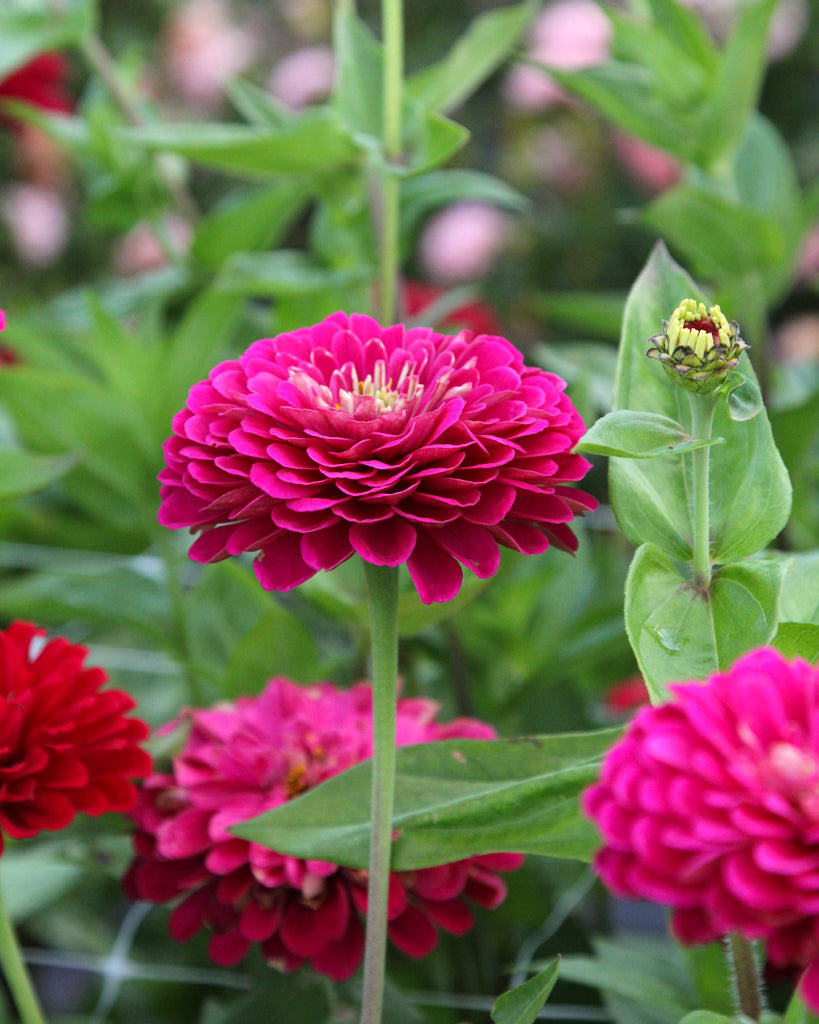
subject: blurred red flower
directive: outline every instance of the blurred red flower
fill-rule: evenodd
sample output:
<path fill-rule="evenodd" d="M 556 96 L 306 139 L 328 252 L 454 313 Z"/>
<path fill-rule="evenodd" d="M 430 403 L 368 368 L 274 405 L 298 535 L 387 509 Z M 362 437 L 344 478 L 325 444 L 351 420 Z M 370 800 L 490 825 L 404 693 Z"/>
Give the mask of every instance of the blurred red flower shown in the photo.
<path fill-rule="evenodd" d="M 73 109 L 73 104 L 65 89 L 68 67 L 66 59 L 59 53 L 45 53 L 39 55 L 4 78 L 0 82 L 0 100 L 15 100 L 27 103 L 48 111 L 68 113 Z M 0 110 L 0 123 L 13 126 L 18 122 Z"/>
<path fill-rule="evenodd" d="M 263 957 L 285 970 L 293 970 L 306 961 L 318 972 L 340 981 L 353 975 L 363 954 L 363 930 L 360 918 L 367 906 L 367 873 L 330 863 L 287 856 L 233 836 L 229 827 L 283 803 L 372 755 L 372 695 L 370 686 L 360 683 L 345 692 L 327 683 L 304 687 L 276 677 L 258 698 L 245 697 L 209 710 L 188 711 L 181 718 L 191 728 L 183 750 L 174 758 L 171 772 L 149 777 L 134 813 L 136 857 L 124 880 L 129 897 L 163 903 L 184 896 L 171 914 L 171 936 L 185 942 L 206 926 L 213 930 L 208 953 L 217 964 L 228 965 L 240 961 L 254 942 L 260 942 Z M 492 854 L 416 871 L 393 872 L 390 879 L 389 936 L 396 948 L 413 957 L 426 956 L 436 945 L 438 928 L 460 936 L 473 925 L 470 903 L 492 909 L 504 900 L 506 889 L 497 872 L 516 869 L 524 859 L 518 854 Z M 438 725 L 436 703 L 418 698 L 397 701 L 397 746 L 454 738 L 494 738 L 492 727 L 469 718 Z"/>
<path fill-rule="evenodd" d="M 31 837 L 42 831 L 64 829 L 80 811 L 95 816 L 111 811 L 130 811 L 137 799 L 137 789 L 130 780 L 147 776 L 151 768 L 151 757 L 138 745 L 149 733 L 148 727 L 138 719 L 125 716 L 136 705 L 130 696 L 116 689 L 100 689 L 107 679 L 102 669 L 82 666 L 88 651 L 60 637 L 43 643 L 44 630 L 26 622 L 14 622 L 0 634 L 0 852 L 4 835 L 16 839 Z"/>
<path fill-rule="evenodd" d="M 500 335 L 501 328 L 494 311 L 484 302 L 478 300 L 465 303 L 452 310 L 433 325 L 444 330 L 456 332 L 466 328 L 477 335 Z M 402 298 L 407 316 L 411 319 L 417 319 L 445 294 L 445 289 L 437 286 L 410 281 L 405 281 L 402 286 Z"/>

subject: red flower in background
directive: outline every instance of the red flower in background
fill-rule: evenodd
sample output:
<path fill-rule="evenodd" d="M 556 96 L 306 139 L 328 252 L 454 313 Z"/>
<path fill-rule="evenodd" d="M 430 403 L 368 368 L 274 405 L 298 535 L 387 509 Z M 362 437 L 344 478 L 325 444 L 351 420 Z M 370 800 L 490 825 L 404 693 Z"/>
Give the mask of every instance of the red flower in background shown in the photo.
<path fill-rule="evenodd" d="M 463 564 L 484 579 L 498 571 L 501 545 L 532 555 L 552 545 L 573 552 L 578 543 L 568 524 L 577 515 L 596 507 L 594 497 L 564 485 L 581 479 L 591 464 L 571 451 L 586 429 L 557 375 L 525 366 L 520 352 L 503 337 L 462 332 L 452 337 L 424 327 L 382 326 L 368 316 L 336 313 L 316 325 L 255 342 L 238 360 L 224 361 L 190 391 L 187 406 L 173 418 L 173 436 L 166 441 L 159 520 L 170 528 L 190 527 L 202 532 L 189 551 L 195 561 L 210 562 L 246 552 L 257 552 L 256 575 L 265 589 L 287 590 L 357 554 L 374 565 L 407 565 L 420 597 L 425 602 L 450 600 L 460 590 Z"/>
<path fill-rule="evenodd" d="M 607 754 L 599 782 L 584 793 L 584 810 L 597 823 L 605 842 L 594 863 L 605 884 L 617 895 L 653 900 L 671 907 L 674 933 L 684 943 L 704 943 L 734 931 L 749 939 L 766 939 L 768 959 L 777 967 L 808 966 L 801 983 L 802 993 L 814 1011 L 819 1010 L 819 670 L 800 659 L 790 662 L 773 649 L 762 649 L 744 656 L 727 672 L 713 675 L 704 683 L 694 682 L 672 685 L 673 702 L 639 711 L 624 736 Z"/>
<path fill-rule="evenodd" d="M 494 311 L 484 302 L 478 300 L 465 303 L 452 310 L 434 325 L 444 330 L 456 332 L 466 328 L 477 335 L 500 335 L 501 328 Z M 415 319 L 419 317 L 445 294 L 445 289 L 437 286 L 408 281 L 402 285 L 401 295 L 408 318 Z"/>
<path fill-rule="evenodd" d="M 36 57 L 0 81 L 0 100 L 18 100 L 46 110 L 61 113 L 69 113 L 73 108 L 73 104 L 65 89 L 65 83 L 68 73 L 68 64 L 64 57 L 57 53 L 45 53 Z M 0 111 L 0 122 L 9 125 L 17 124 L 13 118 Z"/>
<path fill-rule="evenodd" d="M 16 839 L 31 837 L 42 831 L 63 829 L 81 812 L 97 816 L 109 811 L 129 811 L 137 800 L 137 789 L 130 780 L 148 775 L 151 768 L 150 756 L 137 745 L 148 735 L 148 727 L 140 720 L 125 716 L 136 704 L 126 693 L 114 689 L 102 690 L 106 677 L 101 669 L 82 666 L 87 650 L 62 638 L 41 642 L 44 631 L 25 622 L 16 622 L 0 633 L 0 851 L 4 835 Z"/>
<path fill-rule="evenodd" d="M 240 961 L 253 943 L 259 942 L 265 959 L 289 971 L 308 961 L 316 971 L 340 981 L 353 975 L 364 953 L 361 917 L 367 905 L 367 872 L 283 855 L 229 834 L 229 827 L 281 804 L 372 755 L 372 696 L 370 686 L 361 683 L 344 692 L 327 683 L 302 687 L 277 677 L 260 696 L 182 715 L 191 732 L 170 773 L 153 775 L 146 782 L 134 813 L 136 857 L 124 881 L 129 897 L 160 903 L 184 897 L 171 914 L 170 931 L 175 940 L 186 941 L 206 926 L 213 930 L 208 952 L 214 961 L 225 966 Z M 422 957 L 436 947 L 438 927 L 459 936 L 473 925 L 470 903 L 493 909 L 505 898 L 505 886 L 496 872 L 517 869 L 523 858 L 515 854 L 493 854 L 417 871 L 393 872 L 390 879 L 389 936 L 394 945 L 409 956 Z M 427 699 L 400 699 L 397 706 L 397 746 L 454 738 L 494 738 L 494 730 L 479 721 L 461 718 L 445 725 L 434 722 L 437 706 Z"/>

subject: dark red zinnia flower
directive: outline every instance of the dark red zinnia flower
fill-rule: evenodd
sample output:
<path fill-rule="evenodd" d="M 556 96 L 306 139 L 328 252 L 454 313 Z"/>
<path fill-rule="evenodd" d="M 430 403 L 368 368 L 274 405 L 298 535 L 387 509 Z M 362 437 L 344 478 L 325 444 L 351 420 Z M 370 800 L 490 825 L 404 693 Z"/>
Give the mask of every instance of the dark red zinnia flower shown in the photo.
<path fill-rule="evenodd" d="M 532 555 L 553 545 L 573 552 L 578 543 L 568 523 L 597 504 L 589 494 L 565 485 L 580 480 L 591 464 L 571 450 L 586 430 L 558 375 L 524 365 L 521 353 L 505 338 L 462 331 L 452 337 L 424 327 L 382 326 L 366 315 L 338 313 L 313 326 L 255 342 L 239 359 L 223 362 L 191 390 L 186 407 L 173 418 L 173 436 L 166 441 L 159 518 L 164 526 L 202 531 L 189 553 L 196 561 L 212 562 L 245 552 L 257 552 L 256 575 L 265 589 L 290 590 L 322 570 L 331 570 L 356 553 L 372 565 L 406 565 L 423 602 L 451 600 L 461 587 L 463 564 L 484 579 L 498 571 L 501 545 Z"/>
<path fill-rule="evenodd" d="M 151 757 L 137 745 L 148 735 L 148 727 L 138 719 L 125 717 L 136 705 L 130 696 L 116 689 L 101 689 L 107 678 L 101 669 L 82 666 L 87 650 L 62 638 L 42 642 L 44 631 L 29 623 L 15 622 L 0 634 L 0 852 L 4 835 L 18 840 L 67 826 L 80 811 L 94 816 L 110 811 L 130 811 L 137 799 L 137 789 L 130 780 L 146 776 L 151 770 Z"/>
<path fill-rule="evenodd" d="M 48 111 L 68 114 L 74 107 L 64 87 L 68 72 L 68 64 L 64 57 L 57 53 L 45 53 L 36 57 L 4 78 L 0 82 L 0 100 L 15 100 L 24 102 Z M 15 124 L 14 119 L 0 112 L 0 122 L 9 125 Z"/>
<path fill-rule="evenodd" d="M 138 830 L 135 839 L 136 856 L 124 881 L 130 898 L 162 903 L 182 898 L 171 914 L 170 930 L 175 940 L 186 941 L 206 926 L 212 933 L 208 953 L 218 965 L 239 962 L 256 942 L 266 960 L 288 971 L 304 963 L 338 981 L 354 974 L 363 955 L 362 915 L 366 912 L 368 873 L 323 861 L 290 857 L 233 836 L 228 828 L 287 801 L 372 755 L 372 691 L 365 683 L 344 691 L 326 683 L 303 687 L 277 677 L 260 696 L 184 714 L 191 731 L 170 772 L 149 777 L 133 815 Z M 391 873 L 388 934 L 393 944 L 405 954 L 421 958 L 436 946 L 439 928 L 460 936 L 473 926 L 471 904 L 493 909 L 504 900 L 506 888 L 498 873 L 518 868 L 522 855 L 497 853 L 414 871 Z M 494 739 L 493 728 L 473 719 L 459 719 L 447 724 L 436 723 L 437 705 L 426 698 L 398 700 L 396 739 L 397 746 L 455 738 Z"/>
<path fill-rule="evenodd" d="M 495 313 L 486 302 L 475 300 L 464 303 L 452 310 L 437 325 L 448 331 L 469 330 L 478 335 L 500 335 L 501 328 Z M 445 294 L 445 289 L 437 286 L 407 280 L 402 286 L 401 294 L 407 316 L 414 319 L 419 317 Z"/>

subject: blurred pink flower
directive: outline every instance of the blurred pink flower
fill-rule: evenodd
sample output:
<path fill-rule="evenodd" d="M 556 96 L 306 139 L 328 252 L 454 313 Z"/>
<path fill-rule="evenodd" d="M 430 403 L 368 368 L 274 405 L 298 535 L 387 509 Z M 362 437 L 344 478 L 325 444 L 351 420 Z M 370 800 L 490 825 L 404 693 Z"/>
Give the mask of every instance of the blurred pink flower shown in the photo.
<path fill-rule="evenodd" d="M 533 25 L 526 55 L 539 63 L 561 70 L 571 71 L 602 64 L 608 59 L 612 33 L 611 23 L 599 5 L 592 0 L 556 0 L 544 8 Z M 513 108 L 525 111 L 537 111 L 566 101 L 566 95 L 563 89 L 543 71 L 530 65 L 519 64 L 513 67 L 508 74 L 503 88 L 505 98 Z"/>
<path fill-rule="evenodd" d="M 638 137 L 619 132 L 614 135 L 615 152 L 621 164 L 633 179 L 647 191 L 651 193 L 661 192 L 679 182 L 681 174 L 679 163 L 673 156 L 647 143 Z"/>
<path fill-rule="evenodd" d="M 449 284 L 476 281 L 487 273 L 505 242 L 509 221 L 509 217 L 496 207 L 481 202 L 462 202 L 450 205 L 432 216 L 424 227 L 418 245 L 419 260 L 426 272 L 436 281 Z"/>
<path fill-rule="evenodd" d="M 327 46 L 316 45 L 302 48 L 293 52 L 280 61 L 268 80 L 268 89 L 273 96 L 292 109 L 299 109 L 313 103 L 325 100 L 332 91 L 335 69 L 334 52 Z"/>
<path fill-rule="evenodd" d="M 119 242 L 114 249 L 113 260 L 116 271 L 122 275 L 131 276 L 162 267 L 168 263 L 168 256 L 153 226 L 143 221 L 130 230 Z M 193 238 L 193 230 L 189 222 L 179 215 L 167 215 L 164 225 L 168 240 L 180 255 L 185 255 L 190 248 Z"/>
<path fill-rule="evenodd" d="M 808 966 L 802 981 L 803 993 L 814 1010 L 819 1010 L 819 670 L 798 659 L 790 662 L 773 649 L 759 649 L 739 659 L 730 671 L 713 675 L 705 683 L 689 682 L 671 686 L 675 701 L 639 711 L 624 737 L 607 754 L 599 782 L 584 793 L 584 810 L 599 826 L 605 842 L 594 863 L 605 884 L 618 895 L 652 900 L 671 906 L 674 933 L 683 943 L 707 943 L 730 932 L 767 941 L 768 958 L 777 966 Z"/>
<path fill-rule="evenodd" d="M 604 694 L 604 705 L 608 717 L 622 719 L 649 704 L 650 700 L 648 691 L 642 675 L 636 674 L 610 687 Z"/>
<path fill-rule="evenodd" d="M 252 32 L 233 23 L 229 4 L 221 0 L 190 0 L 176 10 L 168 26 L 165 41 L 165 67 L 171 83 L 185 101 L 193 105 L 208 108 L 222 103 L 224 82 L 239 74 L 252 63 L 258 53 L 258 41 Z"/>
<path fill-rule="evenodd" d="M 787 365 L 796 365 L 811 362 L 819 362 L 819 314 L 807 313 L 790 317 L 778 326 L 774 336 L 775 350 L 780 361 Z"/>
<path fill-rule="evenodd" d="M 52 265 L 64 251 L 69 237 L 69 217 L 62 195 L 53 189 L 33 184 L 21 183 L 11 185 L 4 190 L 0 204 L 0 212 L 9 232 L 13 246 L 21 263 L 36 267 L 46 267 Z"/>
<path fill-rule="evenodd" d="M 185 942 L 207 925 L 213 930 L 208 952 L 216 964 L 237 963 L 257 941 L 266 960 L 291 971 L 306 961 L 318 972 L 340 981 L 353 975 L 362 957 L 363 931 L 360 918 L 367 906 L 367 872 L 280 854 L 229 834 L 229 827 L 281 804 L 372 755 L 372 693 L 363 682 L 344 692 L 327 683 L 303 687 L 276 677 L 258 698 L 247 697 L 203 711 L 188 711 L 181 720 L 191 728 L 183 750 L 174 759 L 171 772 L 148 778 L 133 817 L 136 823 L 135 858 L 124 881 L 129 897 L 163 903 L 184 896 L 171 915 L 170 928 L 173 938 Z M 438 867 L 391 873 L 388 937 L 399 950 L 415 958 L 428 954 L 436 945 L 438 927 L 460 936 L 474 924 L 469 902 L 492 909 L 505 898 L 505 887 L 497 873 L 520 867 L 521 855 L 498 854 L 474 857 Z M 492 727 L 471 719 L 458 719 L 445 726 L 435 722 L 437 704 L 421 698 L 397 701 L 397 746 L 455 738 L 494 738 Z"/>
<path fill-rule="evenodd" d="M 524 365 L 520 353 L 504 338 L 463 332 L 451 337 L 424 327 L 382 326 L 368 316 L 336 313 L 316 325 L 255 342 L 239 359 L 221 363 L 191 390 L 187 405 L 173 419 L 173 435 L 166 442 L 159 519 L 166 527 L 203 530 L 189 552 L 196 561 L 209 562 L 256 550 L 255 572 L 264 589 L 290 590 L 322 570 L 331 570 L 356 553 L 372 564 L 395 566 L 406 563 L 421 598 L 425 603 L 452 599 L 461 587 L 463 563 L 483 579 L 495 574 L 499 565 L 499 544 L 533 555 L 552 545 L 574 551 L 578 543 L 567 523 L 597 504 L 588 494 L 562 485 L 581 479 L 590 464 L 571 450 L 585 429 L 558 376 Z"/>

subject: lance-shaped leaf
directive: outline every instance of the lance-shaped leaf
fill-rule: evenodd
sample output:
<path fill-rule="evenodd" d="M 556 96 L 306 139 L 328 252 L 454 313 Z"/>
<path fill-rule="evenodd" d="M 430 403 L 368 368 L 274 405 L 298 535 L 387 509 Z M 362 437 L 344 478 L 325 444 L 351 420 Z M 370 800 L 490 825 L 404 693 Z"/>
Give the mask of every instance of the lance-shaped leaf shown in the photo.
<path fill-rule="evenodd" d="M 491 1013 L 493 1024 L 533 1024 L 549 996 L 558 978 L 560 962 L 556 957 L 547 967 L 532 978 L 514 989 L 503 994 L 496 1000 Z"/>
<path fill-rule="evenodd" d="M 791 487 L 787 472 L 776 448 L 764 409 L 747 421 L 732 419 L 725 399 L 717 405 L 712 435 L 726 441 L 710 450 L 711 551 L 714 562 L 724 564 L 756 553 L 772 540 L 787 523 L 791 502 Z M 614 408 L 664 415 L 692 432 L 689 393 L 669 379 L 658 362 L 645 358 L 649 338 L 661 329 L 662 323 L 685 297 L 702 298 L 700 290 L 659 242 L 633 288 L 626 305 L 614 392 Z M 692 485 L 692 455 L 676 452 L 663 459 L 638 460 L 614 458 L 610 465 L 611 502 L 620 528 L 636 546 L 650 541 L 675 559 L 685 562 L 691 559 Z M 738 367 L 745 378 L 756 385 L 756 376 L 745 353 Z M 726 310 L 727 317 L 741 321 L 742 310 Z"/>
<path fill-rule="evenodd" d="M 508 740 L 449 740 L 398 749 L 392 863 L 395 870 L 410 870 L 457 861 L 470 856 L 494 852 L 521 852 L 588 861 L 600 842 L 593 827 L 580 813 L 578 797 L 582 789 L 596 778 L 601 756 L 620 735 L 619 730 L 530 737 Z M 367 760 L 293 800 L 231 829 L 232 834 L 291 856 L 325 860 L 357 868 L 367 868 L 369 851 L 371 762 Z"/>
<path fill-rule="evenodd" d="M 675 452 L 688 451 L 724 442 L 722 438 L 714 438 L 707 440 L 692 438 L 681 424 L 663 415 L 649 412 L 634 412 L 623 409 L 605 415 L 595 422 L 576 446 L 574 450 L 601 455 L 640 459 L 653 458 Z"/>

